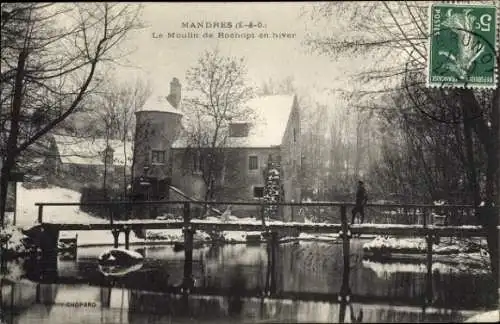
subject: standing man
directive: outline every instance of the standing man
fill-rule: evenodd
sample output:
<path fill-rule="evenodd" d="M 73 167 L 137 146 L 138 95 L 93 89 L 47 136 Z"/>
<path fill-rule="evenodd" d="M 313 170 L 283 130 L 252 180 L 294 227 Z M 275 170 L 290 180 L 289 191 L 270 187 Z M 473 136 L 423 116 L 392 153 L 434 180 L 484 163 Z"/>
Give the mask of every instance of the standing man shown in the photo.
<path fill-rule="evenodd" d="M 361 215 L 361 220 L 360 224 L 364 222 L 364 206 L 366 205 L 368 198 L 367 194 L 363 181 L 358 181 L 358 185 L 356 195 L 356 204 L 354 208 L 352 210 L 352 220 L 351 224 L 354 224 L 355 218 L 358 211 Z"/>

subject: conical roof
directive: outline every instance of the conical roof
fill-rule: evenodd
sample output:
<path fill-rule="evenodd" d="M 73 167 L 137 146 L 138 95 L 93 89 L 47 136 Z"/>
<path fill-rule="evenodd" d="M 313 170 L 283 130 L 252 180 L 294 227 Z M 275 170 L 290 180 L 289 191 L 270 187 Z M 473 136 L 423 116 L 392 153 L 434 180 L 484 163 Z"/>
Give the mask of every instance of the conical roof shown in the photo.
<path fill-rule="evenodd" d="M 179 110 L 174 107 L 166 98 L 161 96 L 157 96 L 152 98 L 148 100 L 142 108 L 136 112 L 159 112 L 172 113 L 182 115 L 184 114 Z"/>

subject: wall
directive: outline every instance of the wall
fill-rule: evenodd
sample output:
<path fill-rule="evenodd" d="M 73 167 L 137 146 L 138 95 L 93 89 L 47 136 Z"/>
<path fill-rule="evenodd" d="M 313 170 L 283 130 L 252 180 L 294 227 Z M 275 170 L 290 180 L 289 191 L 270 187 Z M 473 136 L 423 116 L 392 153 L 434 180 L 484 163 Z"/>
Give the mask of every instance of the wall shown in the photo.
<path fill-rule="evenodd" d="M 216 194 L 216 199 L 222 201 L 259 201 L 253 197 L 253 186 L 264 186 L 264 172 L 267 167 L 267 162 L 270 154 L 281 157 L 281 164 L 282 172 L 281 179 L 285 193 L 285 202 L 301 202 L 301 194 L 299 176 L 301 165 L 301 135 L 299 107 L 295 97 L 292 109 L 280 147 L 270 148 L 249 148 L 227 149 L 224 177 Z M 172 184 L 180 189 L 190 196 L 197 199 L 204 199 L 205 185 L 201 175 L 192 172 L 192 159 L 185 156 L 183 149 L 173 149 L 172 174 Z M 292 214 L 292 207 L 284 207 L 284 219 L 288 221 L 292 220 L 301 221 L 296 213 Z M 249 170 L 249 155 L 257 155 L 259 162 L 258 170 Z M 256 207 L 251 207 L 253 214 Z"/>
<path fill-rule="evenodd" d="M 229 149 L 226 158 L 226 171 L 224 177 L 223 189 L 219 193 L 228 200 L 240 201 L 238 200 L 246 201 L 259 200 L 253 196 L 253 190 L 255 186 L 265 186 L 264 173 L 267 168 L 268 159 L 270 155 L 276 156 L 279 155 L 279 148 L 246 148 L 244 149 Z M 254 170 L 249 170 L 249 157 L 254 155 L 258 157 L 258 169 Z"/>
<path fill-rule="evenodd" d="M 299 177 L 301 166 L 301 139 L 300 116 L 298 103 L 296 97 L 293 106 L 282 141 L 281 148 L 281 153 L 282 181 L 285 193 L 285 202 L 301 202 L 301 189 Z M 284 215 L 285 221 L 292 221 L 292 207 L 284 207 Z M 304 221 L 296 217 L 298 217 L 297 213 L 293 213 L 293 221 Z"/>
<path fill-rule="evenodd" d="M 204 200 L 205 189 L 205 185 L 203 180 L 199 174 L 193 172 L 192 167 L 192 159 L 188 158 L 184 149 L 171 149 L 172 155 L 172 185 L 185 193 L 189 197 L 200 200 Z"/>
<path fill-rule="evenodd" d="M 254 186 L 264 186 L 264 172 L 267 167 L 269 155 L 278 156 L 280 151 L 278 147 L 276 148 L 231 148 L 226 150 L 226 156 L 225 171 L 215 194 L 217 201 L 260 201 L 253 196 L 253 190 Z M 192 172 L 192 158 L 187 157 L 184 149 L 172 149 L 173 158 L 172 165 L 172 185 L 177 187 L 191 197 L 204 200 L 205 189 L 205 185 L 200 173 Z M 247 216 L 254 215 L 257 209 L 253 206 L 246 207 L 242 206 L 233 206 L 232 210 L 235 215 Z M 254 170 L 249 170 L 249 156 L 256 155 L 258 158 L 258 169 Z"/>
<path fill-rule="evenodd" d="M 170 174 L 170 148 L 174 140 L 178 133 L 181 116 L 173 113 L 148 111 L 146 112 L 137 112 L 137 118 L 136 135 L 134 149 L 134 175 L 137 177 L 144 175 L 144 167 L 149 167 L 148 176 L 160 179 L 168 178 Z M 151 150 L 162 150 L 166 151 L 166 163 L 162 164 L 151 164 Z"/>

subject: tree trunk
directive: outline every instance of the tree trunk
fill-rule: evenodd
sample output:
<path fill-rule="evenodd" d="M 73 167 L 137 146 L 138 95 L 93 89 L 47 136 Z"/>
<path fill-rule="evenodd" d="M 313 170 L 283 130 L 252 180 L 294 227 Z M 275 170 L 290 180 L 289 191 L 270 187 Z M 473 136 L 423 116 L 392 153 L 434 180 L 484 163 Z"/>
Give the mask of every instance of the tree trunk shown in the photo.
<path fill-rule="evenodd" d="M 1 227 L 4 228 L 4 218 L 6 206 L 7 196 L 9 175 L 12 168 L 7 166 L 7 164 L 3 164 L 2 169 L 1 167 L 0 186 L 0 207 L 1 223 Z"/>
<path fill-rule="evenodd" d="M 15 165 L 16 158 L 18 154 L 16 154 L 17 150 L 19 131 L 20 114 L 22 102 L 23 90 L 23 85 L 25 70 L 25 65 L 28 53 L 24 50 L 19 54 L 14 89 L 14 94 L 10 119 L 10 129 L 7 143 L 6 156 L 2 166 L 0 184 L 0 222 L 3 229 L 4 226 L 5 214 L 9 176 Z"/>
<path fill-rule="evenodd" d="M 467 121 L 473 129 L 483 147 L 487 157 L 486 187 L 485 208 L 479 208 L 476 205 L 476 216 L 479 222 L 487 232 L 487 239 L 491 265 L 492 269 L 493 279 L 498 287 L 499 274 L 498 261 L 499 263 L 498 231 L 497 227 L 498 223 L 498 198 L 494 191 L 494 183 L 498 180 L 496 176 L 499 167 L 498 158 L 499 112 L 497 107 L 493 106 L 492 121 L 491 129 L 486 123 L 484 119 L 479 117 L 483 112 L 479 103 L 473 92 L 469 89 L 459 90 L 461 102 L 469 117 Z M 498 88 L 494 94 L 493 105 L 497 104 L 498 92 Z"/>
<path fill-rule="evenodd" d="M 107 181 L 107 177 L 108 157 L 109 137 L 109 130 L 110 126 L 106 125 L 107 128 L 106 133 L 105 145 L 104 154 L 104 168 L 103 183 L 104 199 L 107 200 L 108 198 L 108 192 L 107 188 L 108 188 Z"/>
<path fill-rule="evenodd" d="M 463 107 L 463 123 L 464 141 L 466 153 L 466 163 L 465 168 L 467 171 L 468 180 L 469 184 L 469 192 L 472 196 L 473 200 L 473 203 L 476 207 L 480 205 L 480 194 L 479 185 L 477 177 L 476 168 L 474 157 L 474 153 L 472 137 L 472 128 L 470 124 L 470 117 L 466 107 Z"/>
<path fill-rule="evenodd" d="M 104 199 L 106 200 L 108 196 L 107 189 L 107 163 L 105 160 L 104 164 L 104 168 L 103 183 Z"/>
<path fill-rule="evenodd" d="M 124 161 L 123 178 L 124 192 L 123 190 L 124 195 L 124 199 L 128 198 L 127 197 L 128 192 L 127 188 L 128 184 L 127 177 L 127 156 L 126 143 L 126 139 L 124 136 L 123 140 L 124 156 Z"/>

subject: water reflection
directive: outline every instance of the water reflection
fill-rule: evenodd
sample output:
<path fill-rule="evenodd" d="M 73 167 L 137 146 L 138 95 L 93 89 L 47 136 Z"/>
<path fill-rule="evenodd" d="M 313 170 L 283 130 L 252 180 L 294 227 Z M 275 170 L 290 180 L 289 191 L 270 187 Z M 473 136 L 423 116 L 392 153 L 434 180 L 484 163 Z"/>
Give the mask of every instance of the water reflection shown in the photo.
<path fill-rule="evenodd" d="M 496 289 L 490 285 L 488 276 L 435 271 L 432 276 L 433 305 L 426 306 L 423 301 L 428 289 L 426 273 L 403 271 L 382 275 L 362 261 L 362 242 L 353 241 L 350 247 L 351 251 L 349 268 L 344 266 L 341 245 L 323 243 L 285 244 L 272 248 L 265 245 L 259 246 L 231 245 L 198 249 L 193 251 L 192 275 L 195 280 L 193 290 L 174 294 L 164 293 L 183 282 L 184 272 L 184 252 L 175 252 L 171 246 L 141 248 L 137 251 L 145 256 L 143 266 L 121 278 L 108 279 L 99 271 L 97 259 L 103 248 L 80 248 L 76 260 L 58 260 L 58 284 L 35 283 L 27 280 L 17 283 L 2 280 L 1 303 L 5 323 L 23 323 L 31 321 L 45 323 L 104 323 L 183 322 L 193 318 L 205 322 L 224 323 L 265 321 L 282 322 L 339 322 L 350 323 L 373 322 L 457 322 L 480 311 L 482 307 L 492 307 L 496 300 Z M 36 280 L 36 267 L 27 264 L 28 276 Z"/>

